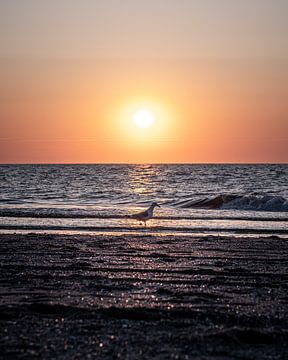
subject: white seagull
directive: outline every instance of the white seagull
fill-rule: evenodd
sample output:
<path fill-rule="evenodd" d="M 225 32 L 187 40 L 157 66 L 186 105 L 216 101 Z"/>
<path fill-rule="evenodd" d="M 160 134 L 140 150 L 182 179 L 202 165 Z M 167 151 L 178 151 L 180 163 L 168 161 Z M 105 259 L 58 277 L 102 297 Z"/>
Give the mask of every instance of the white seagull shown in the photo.
<path fill-rule="evenodd" d="M 161 206 L 156 203 L 157 202 L 153 202 L 148 209 L 139 213 L 130 216 L 132 217 L 132 218 L 137 220 L 141 222 L 145 222 L 144 223 L 146 227 L 146 222 L 153 217 L 153 211 L 156 206 L 159 207 Z"/>

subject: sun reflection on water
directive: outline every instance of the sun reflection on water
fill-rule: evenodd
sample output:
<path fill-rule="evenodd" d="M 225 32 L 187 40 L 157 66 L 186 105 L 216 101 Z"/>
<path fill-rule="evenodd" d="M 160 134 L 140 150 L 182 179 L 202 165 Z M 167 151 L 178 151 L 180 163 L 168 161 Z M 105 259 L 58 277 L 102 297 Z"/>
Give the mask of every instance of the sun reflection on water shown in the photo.
<path fill-rule="evenodd" d="M 131 189 L 134 194 L 139 195 L 139 197 L 143 197 L 143 203 L 149 202 L 155 200 L 155 192 L 157 188 L 157 178 L 159 174 L 158 169 L 155 165 L 145 164 L 139 164 L 131 166 L 129 170 L 128 178 L 129 180 L 129 184 Z"/>
<path fill-rule="evenodd" d="M 131 191 L 137 198 L 136 203 L 142 206 L 148 207 L 152 202 L 157 201 L 158 182 L 160 181 L 159 177 L 160 173 L 158 167 L 154 165 L 148 164 L 138 164 L 130 167 L 128 177 L 129 184 Z M 147 222 L 147 226 L 151 228 L 151 226 L 158 226 L 158 220 L 154 217 Z M 157 213 L 159 212 L 159 208 L 157 208 Z"/>

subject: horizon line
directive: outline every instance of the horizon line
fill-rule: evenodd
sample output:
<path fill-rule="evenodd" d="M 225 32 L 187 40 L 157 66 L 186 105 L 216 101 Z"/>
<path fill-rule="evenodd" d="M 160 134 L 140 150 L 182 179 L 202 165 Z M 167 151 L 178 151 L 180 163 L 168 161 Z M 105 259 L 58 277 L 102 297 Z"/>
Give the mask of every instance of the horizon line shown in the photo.
<path fill-rule="evenodd" d="M 14 162 L 16 163 L 0 163 L 0 166 L 11 165 L 288 165 L 288 162 L 45 162 L 41 163 L 37 162 L 33 163 L 34 162 L 18 162 L 20 163 Z"/>

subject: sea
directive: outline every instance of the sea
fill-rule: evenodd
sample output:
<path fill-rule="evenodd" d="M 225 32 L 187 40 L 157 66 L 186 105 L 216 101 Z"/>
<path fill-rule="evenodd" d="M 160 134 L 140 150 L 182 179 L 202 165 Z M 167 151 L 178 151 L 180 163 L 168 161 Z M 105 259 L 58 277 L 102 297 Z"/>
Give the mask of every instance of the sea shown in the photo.
<path fill-rule="evenodd" d="M 272 236 L 288 239 L 288 164 L 235 164 L 116 164 L 28 165 L 0 165 L 0 233 L 46 233 L 69 234 L 122 234 L 129 233 L 153 235 L 181 234 L 203 236 L 211 235 L 247 237 Z M 130 216 L 147 208 L 153 201 L 161 205 L 155 209 L 153 219 L 147 222 L 146 228 Z"/>

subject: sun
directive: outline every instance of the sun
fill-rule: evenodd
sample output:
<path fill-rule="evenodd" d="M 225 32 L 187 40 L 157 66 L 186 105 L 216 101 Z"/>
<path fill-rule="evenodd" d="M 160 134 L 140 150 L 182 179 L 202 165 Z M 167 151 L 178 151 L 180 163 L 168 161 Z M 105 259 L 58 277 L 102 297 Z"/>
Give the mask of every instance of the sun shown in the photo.
<path fill-rule="evenodd" d="M 132 118 L 135 125 L 141 128 L 146 129 L 152 126 L 155 121 L 156 118 L 154 113 L 148 110 L 139 110 L 133 114 Z"/>

